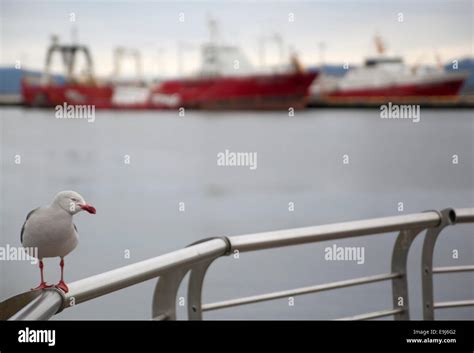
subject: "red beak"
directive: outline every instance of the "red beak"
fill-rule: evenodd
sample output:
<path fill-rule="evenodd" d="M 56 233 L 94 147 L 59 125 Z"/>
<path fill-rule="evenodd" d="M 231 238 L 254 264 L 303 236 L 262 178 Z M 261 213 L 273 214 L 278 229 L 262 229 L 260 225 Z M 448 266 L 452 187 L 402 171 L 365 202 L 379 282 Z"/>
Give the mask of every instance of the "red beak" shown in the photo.
<path fill-rule="evenodd" d="M 93 206 L 88 204 L 85 204 L 80 206 L 82 210 L 84 210 L 91 214 L 96 214 L 96 210 Z"/>

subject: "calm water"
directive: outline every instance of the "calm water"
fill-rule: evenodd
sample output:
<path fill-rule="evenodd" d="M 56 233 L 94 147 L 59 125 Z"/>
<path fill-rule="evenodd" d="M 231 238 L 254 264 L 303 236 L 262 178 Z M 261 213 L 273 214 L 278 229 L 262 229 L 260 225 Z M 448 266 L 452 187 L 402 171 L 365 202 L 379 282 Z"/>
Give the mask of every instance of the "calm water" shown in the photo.
<path fill-rule="evenodd" d="M 81 236 L 80 246 L 66 258 L 66 280 L 72 281 L 171 251 L 204 237 L 239 234 L 398 214 L 397 203 L 403 201 L 406 213 L 449 207 L 466 207 L 474 205 L 473 150 L 474 121 L 472 111 L 422 110 L 420 123 L 380 119 L 378 110 L 308 110 L 290 118 L 284 113 L 218 113 L 188 112 L 184 118 L 173 112 L 96 112 L 96 121 L 55 119 L 53 110 L 0 109 L 1 145 L 0 245 L 18 246 L 20 228 L 28 211 L 51 200 L 55 193 L 64 189 L 76 190 L 98 209 L 97 215 L 79 214 L 75 220 Z M 388 272 L 394 234 L 335 242 L 340 246 L 365 246 L 365 264 L 324 261 L 324 248 L 334 243 L 324 243 L 242 254 L 239 259 L 221 258 L 211 267 L 205 284 L 204 301 L 208 302 L 379 273 Z M 329 319 L 391 307 L 391 286 L 387 282 L 297 297 L 292 308 L 285 299 L 207 313 L 204 317 L 218 319 Z M 80 305 L 56 316 L 61 319 L 150 319 L 154 280 Z M 436 247 L 435 266 L 473 264 L 473 225 L 460 225 L 445 230 Z M 0 261 L 0 300 L 21 292 L 38 283 L 39 271 L 28 262 Z M 474 298 L 474 281 L 471 273 L 438 276 L 435 284 L 436 300 L 459 300 Z M 421 238 L 415 242 L 409 261 L 410 300 L 415 318 L 421 318 L 419 262 Z M 225 150 L 258 153 L 258 168 L 217 167 L 216 154 Z M 474 319 L 473 307 L 438 311 L 437 319 Z M 59 275 L 58 259 L 45 261 L 47 281 L 56 282 Z M 452 249 L 459 249 L 459 259 L 451 259 Z M 295 202 L 295 212 L 288 212 L 288 202 Z M 14 155 L 21 155 L 22 164 L 14 164 Z M 459 155 L 459 164 L 452 165 L 453 154 Z M 185 212 L 179 212 L 178 202 L 185 202 Z M 344 154 L 349 155 L 349 165 L 342 164 Z M 124 164 L 124 155 L 129 155 L 131 164 Z M 131 254 L 130 260 L 123 256 L 127 248 Z"/>

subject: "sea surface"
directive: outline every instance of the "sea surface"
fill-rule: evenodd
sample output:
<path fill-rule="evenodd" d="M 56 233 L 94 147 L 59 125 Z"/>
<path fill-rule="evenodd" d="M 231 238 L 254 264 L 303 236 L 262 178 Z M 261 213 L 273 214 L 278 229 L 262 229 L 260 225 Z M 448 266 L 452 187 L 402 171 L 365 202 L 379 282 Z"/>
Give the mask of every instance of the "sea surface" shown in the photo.
<path fill-rule="evenodd" d="M 70 282 L 178 249 L 204 237 L 242 234 L 417 212 L 448 207 L 472 207 L 474 203 L 474 110 L 422 109 L 419 123 L 410 120 L 381 119 L 379 109 L 312 109 L 298 112 L 291 118 L 287 112 L 187 112 L 182 118 L 175 112 L 130 112 L 96 111 L 94 123 L 83 119 L 57 119 L 53 110 L 2 108 L 0 112 L 1 143 L 0 204 L 0 246 L 20 246 L 20 228 L 29 210 L 48 203 L 58 191 L 70 189 L 77 191 L 98 210 L 96 216 L 82 213 L 74 217 L 80 234 L 80 245 L 66 258 L 65 277 Z M 228 257 L 217 260 L 210 268 L 204 286 L 204 303 L 381 273 L 390 272 L 390 257 L 396 234 L 387 234 L 239 254 L 239 258 Z M 333 319 L 392 307 L 390 281 L 295 297 L 291 307 L 287 298 L 205 313 L 205 319 Z M 76 306 L 57 315 L 56 319 L 150 319 L 155 279 L 140 284 Z M 474 224 L 446 228 L 438 240 L 434 262 L 436 266 L 474 264 Z M 29 289 L 39 281 L 39 269 L 25 261 L 0 261 L 0 301 Z M 435 295 L 436 301 L 474 299 L 474 278 L 472 273 L 436 275 Z M 421 319 L 420 257 L 422 236 L 415 241 L 409 257 L 409 287 L 412 318 Z M 324 260 L 325 248 L 333 246 L 364 246 L 365 262 Z M 217 165 L 217 154 L 224 151 L 257 153 L 257 168 Z M 474 319 L 473 307 L 438 310 L 437 319 Z M 59 259 L 46 259 L 45 266 L 47 282 L 56 282 L 59 277 Z M 183 319 L 185 310 L 179 306 L 178 314 Z M 289 211 L 289 202 L 294 203 L 294 211 Z M 453 249 L 458 251 L 458 258 L 453 258 Z M 181 201 L 186 209 L 180 211 Z M 180 295 L 185 293 L 183 284 Z"/>

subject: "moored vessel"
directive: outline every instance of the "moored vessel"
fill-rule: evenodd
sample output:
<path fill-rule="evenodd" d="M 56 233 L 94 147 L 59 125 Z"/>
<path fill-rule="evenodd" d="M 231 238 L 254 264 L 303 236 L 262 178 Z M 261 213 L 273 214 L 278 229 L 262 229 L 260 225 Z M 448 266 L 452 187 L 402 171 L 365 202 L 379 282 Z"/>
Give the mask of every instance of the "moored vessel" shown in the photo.
<path fill-rule="evenodd" d="M 226 110 L 243 109 L 297 109 L 306 107 L 309 92 L 309 88 L 318 73 L 306 72 L 295 56 L 291 57 L 291 65 L 282 71 L 266 73 L 245 70 L 235 63 L 245 62 L 246 58 L 236 59 L 240 52 L 237 47 L 222 45 L 211 43 L 203 46 L 202 51 L 203 61 L 201 70 L 194 77 L 169 79 L 153 84 L 125 84 L 112 80 L 98 80 L 94 75 L 92 58 L 87 47 L 82 45 L 61 45 L 55 39 L 47 52 L 45 69 L 41 77 L 24 77 L 22 81 L 22 97 L 24 106 L 49 107 L 65 104 L 76 105 L 92 105 L 99 109 L 175 109 L 179 108 L 202 109 L 222 109 Z M 58 82 L 50 72 L 52 57 L 56 52 L 60 53 L 66 69 L 64 82 Z M 74 75 L 76 57 L 79 53 L 85 57 L 86 68 L 82 76 Z M 224 70 L 230 67 L 235 71 Z"/>
<path fill-rule="evenodd" d="M 353 104 L 364 103 L 368 104 L 391 101 L 396 102 L 410 102 L 451 101 L 457 99 L 467 75 L 462 72 L 447 72 L 441 66 L 436 68 L 424 67 L 410 67 L 405 64 L 402 57 L 385 55 L 385 50 L 380 38 L 376 37 L 376 44 L 378 56 L 367 58 L 362 66 L 351 69 L 342 77 L 333 77 L 321 73 L 319 80 L 312 85 L 311 90 L 312 101 L 319 101 L 329 103 L 346 103 Z"/>

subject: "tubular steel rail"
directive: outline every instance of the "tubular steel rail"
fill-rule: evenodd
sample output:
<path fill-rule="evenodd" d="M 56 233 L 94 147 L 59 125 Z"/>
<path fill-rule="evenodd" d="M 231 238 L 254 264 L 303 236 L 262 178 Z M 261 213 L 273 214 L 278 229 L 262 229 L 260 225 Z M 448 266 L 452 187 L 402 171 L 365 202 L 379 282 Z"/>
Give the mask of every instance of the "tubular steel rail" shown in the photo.
<path fill-rule="evenodd" d="M 383 281 L 391 281 L 393 307 L 374 312 L 344 318 L 340 320 L 362 320 L 389 316 L 393 316 L 397 320 L 410 320 L 407 277 L 407 260 L 410 247 L 416 236 L 426 230 L 422 254 L 422 283 L 424 320 L 434 319 L 434 309 L 474 305 L 474 300 L 468 300 L 445 302 L 433 302 L 433 273 L 446 273 L 474 271 L 474 266 L 438 267 L 434 269 L 432 265 L 435 242 L 440 233 L 446 226 L 458 223 L 474 223 L 474 208 L 463 209 L 446 209 L 442 211 L 428 211 L 421 213 L 348 222 L 236 236 L 204 239 L 185 248 L 71 283 L 67 295 L 58 289 L 49 289 L 11 298 L 2 304 L 9 302 L 6 306 L 11 315 L 9 320 L 45 320 L 67 308 L 84 302 L 154 278 L 159 277 L 155 290 L 152 306 L 152 319 L 157 320 L 175 320 L 177 293 L 183 279 L 190 272 L 187 291 L 187 304 L 188 320 L 202 320 L 203 312 L 288 297 Z M 391 257 L 391 272 L 335 282 L 328 283 L 206 304 L 202 304 L 202 287 L 207 270 L 215 259 L 238 251 L 243 252 L 364 236 L 386 233 L 398 232 Z"/>
<path fill-rule="evenodd" d="M 434 309 L 448 308 L 466 306 L 474 306 L 474 300 L 467 300 L 444 302 L 434 302 L 433 279 L 433 273 L 440 273 L 470 272 L 474 271 L 474 266 L 463 266 L 437 267 L 433 268 L 433 255 L 436 241 L 440 233 L 446 226 L 457 223 L 470 223 L 474 222 L 474 213 L 472 208 L 466 208 L 453 210 L 449 209 L 441 211 L 441 216 L 442 220 L 440 225 L 435 228 L 428 229 L 424 240 L 422 252 L 422 285 L 423 307 L 423 316 L 424 320 L 434 320 Z"/>

